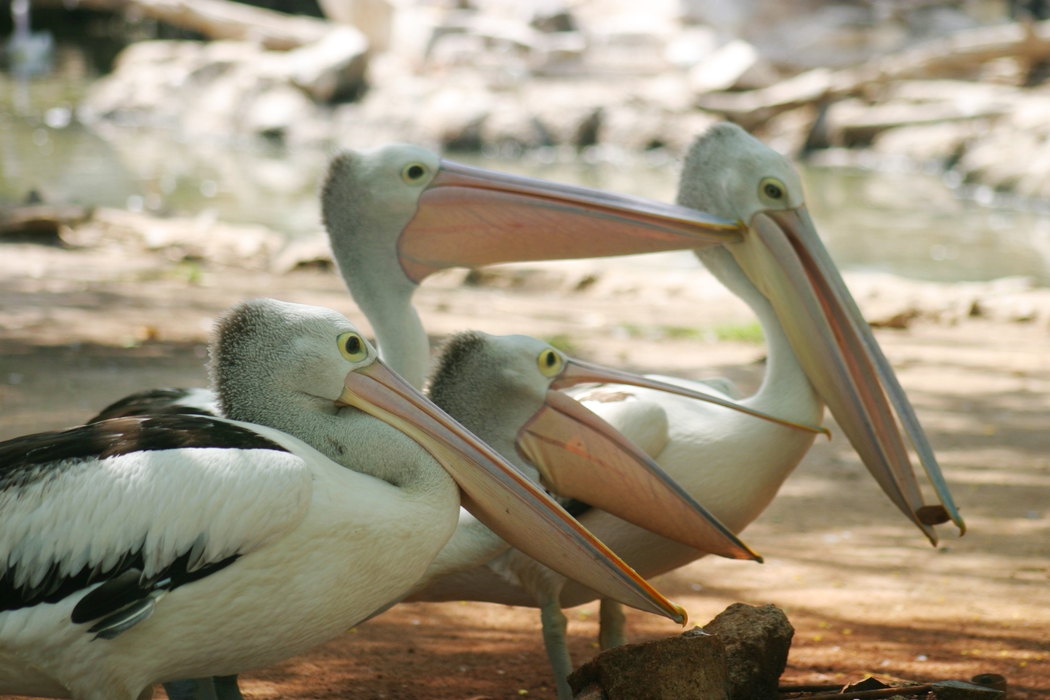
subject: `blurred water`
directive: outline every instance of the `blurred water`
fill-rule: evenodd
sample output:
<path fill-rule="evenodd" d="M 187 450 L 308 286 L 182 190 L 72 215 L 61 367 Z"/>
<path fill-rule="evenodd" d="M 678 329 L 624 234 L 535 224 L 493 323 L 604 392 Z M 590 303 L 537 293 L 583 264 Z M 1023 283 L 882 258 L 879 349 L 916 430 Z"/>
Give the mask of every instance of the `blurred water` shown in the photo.
<path fill-rule="evenodd" d="M 293 237 L 320 230 L 316 193 L 329 154 L 322 149 L 287 150 L 250 143 L 236 145 L 195 141 L 182 142 L 169 132 L 120 130 L 102 137 L 76 122 L 74 106 L 89 83 L 83 74 L 66 72 L 21 86 L 0 75 L 0 202 L 21 201 L 34 189 L 47 201 L 122 207 L 165 214 L 214 215 L 228 221 L 262 223 Z M 883 271 L 912 278 L 939 281 L 985 280 L 1014 275 L 1030 276 L 1043 285 L 1050 285 L 1050 217 L 1032 212 L 991 208 L 960 197 L 935 174 L 802 167 L 810 211 L 834 259 L 842 269 Z M 677 164 L 659 153 L 631 158 L 612 151 L 592 151 L 583 156 L 552 150 L 525 154 L 502 153 L 456 158 L 483 166 L 672 201 L 677 177 Z M 695 264 L 688 255 L 661 257 L 668 264 Z"/>

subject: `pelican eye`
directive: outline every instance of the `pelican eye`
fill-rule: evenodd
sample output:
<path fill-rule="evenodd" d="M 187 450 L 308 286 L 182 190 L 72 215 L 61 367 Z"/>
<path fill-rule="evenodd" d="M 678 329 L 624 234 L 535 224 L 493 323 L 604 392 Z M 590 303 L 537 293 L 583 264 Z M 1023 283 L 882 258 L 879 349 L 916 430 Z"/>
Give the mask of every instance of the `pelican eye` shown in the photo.
<path fill-rule="evenodd" d="M 362 337 L 357 332 L 347 332 L 338 336 L 337 343 L 340 351 L 344 358 L 351 362 L 360 362 L 368 357 L 368 346 Z"/>
<path fill-rule="evenodd" d="M 421 163 L 411 163 L 403 168 L 401 172 L 401 177 L 406 184 L 413 185 L 421 184 L 428 172 L 427 166 Z"/>
<path fill-rule="evenodd" d="M 553 377 L 560 373 L 564 365 L 564 361 L 560 354 L 556 351 L 552 349 L 546 349 L 540 353 L 537 359 L 537 363 L 540 371 L 545 377 Z"/>
<path fill-rule="evenodd" d="M 760 193 L 766 198 L 776 201 L 783 200 L 786 196 L 786 188 L 783 182 L 776 178 L 769 177 L 762 180 L 760 184 Z"/>

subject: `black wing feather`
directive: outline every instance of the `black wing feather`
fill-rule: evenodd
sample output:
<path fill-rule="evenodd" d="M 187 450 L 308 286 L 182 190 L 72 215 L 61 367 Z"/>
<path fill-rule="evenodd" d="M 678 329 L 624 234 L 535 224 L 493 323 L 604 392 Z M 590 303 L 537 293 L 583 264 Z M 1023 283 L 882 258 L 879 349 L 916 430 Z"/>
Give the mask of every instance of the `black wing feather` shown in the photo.
<path fill-rule="evenodd" d="M 129 395 L 111 404 L 86 423 L 90 424 L 112 419 L 148 415 L 193 415 L 213 416 L 217 414 L 201 407 L 182 403 L 192 392 L 186 389 L 174 388 L 163 388 L 144 391 Z"/>
<path fill-rule="evenodd" d="M 148 618 L 152 613 L 155 607 L 155 599 L 150 597 L 139 600 L 129 607 L 105 618 L 89 628 L 88 633 L 97 633 L 94 638 L 113 639 L 140 622 Z"/>
<path fill-rule="evenodd" d="M 0 442 L 0 490 L 21 487 L 45 478 L 61 468 L 68 468 L 74 463 L 123 455 L 141 451 L 154 451 L 185 448 L 265 449 L 288 451 L 252 430 L 207 416 L 176 414 L 112 419 L 64 430 L 28 435 Z"/>
<path fill-rule="evenodd" d="M 232 564 L 241 554 L 234 554 L 220 561 L 207 564 L 191 572 L 188 567 L 191 552 L 187 551 L 174 560 L 170 565 L 146 580 L 142 579 L 141 572 L 144 567 L 140 552 L 125 562 L 122 570 L 112 572 L 106 576 L 107 581 L 83 597 L 74 608 L 71 617 L 73 623 L 80 624 L 115 613 L 127 606 L 148 597 L 155 592 L 173 590 L 217 572 Z"/>
<path fill-rule="evenodd" d="M 61 471 L 92 468 L 96 460 L 137 452 L 187 448 L 209 448 L 288 450 L 249 429 L 206 416 L 186 415 L 161 415 L 113 419 L 61 431 L 35 434 L 0 442 L 0 491 L 15 491 L 35 483 L 52 479 Z M 15 585 L 16 569 L 0 558 L 0 612 L 57 602 L 100 581 L 106 582 L 95 591 L 106 590 L 93 597 L 93 592 L 80 601 L 74 611 L 74 621 L 87 621 L 117 612 L 119 608 L 163 589 L 169 590 L 200 579 L 231 564 L 239 555 L 235 554 L 218 562 L 200 565 L 200 546 L 195 553 L 192 546 L 149 581 L 137 582 L 134 591 L 123 583 L 122 574 L 133 569 L 142 572 L 145 568 L 140 545 L 136 550 L 123 553 L 116 564 L 103 571 L 99 565 L 85 566 L 78 572 L 62 575 L 60 562 L 53 562 L 36 585 Z M 108 583 L 117 579 L 122 582 L 107 588 Z"/>
<path fill-rule="evenodd" d="M 111 614 L 145 597 L 150 591 L 143 592 L 139 584 L 142 571 L 138 568 L 127 568 L 90 592 L 79 601 L 72 612 L 71 621 L 75 624 L 81 624 Z"/>

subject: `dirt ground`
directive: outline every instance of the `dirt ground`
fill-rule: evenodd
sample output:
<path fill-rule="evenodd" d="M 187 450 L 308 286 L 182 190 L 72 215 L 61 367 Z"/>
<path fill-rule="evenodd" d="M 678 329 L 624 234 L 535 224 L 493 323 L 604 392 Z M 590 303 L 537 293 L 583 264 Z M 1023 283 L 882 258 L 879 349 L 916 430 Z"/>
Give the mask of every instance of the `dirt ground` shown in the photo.
<path fill-rule="evenodd" d="M 961 540 L 943 526 L 941 546 L 933 547 L 892 507 L 829 418 L 834 440 L 818 442 L 766 512 L 743 535 L 767 560 L 762 565 L 707 558 L 656 580 L 658 588 L 689 611 L 691 625 L 703 624 L 732 602 L 775 603 L 785 610 L 797 630 L 784 682 L 840 682 L 874 674 L 929 681 L 993 672 L 1008 677 L 1011 699 L 1050 698 L 1050 329 L 1042 322 L 1008 324 L 974 318 L 951 325 L 917 321 L 907 329 L 876 332 L 931 439 L 970 530 Z M 264 296 L 334 307 L 368 328 L 332 271 L 302 270 L 284 276 L 149 258 L 19 244 L 0 246 L 0 439 L 77 424 L 127 392 L 158 386 L 205 386 L 206 335 L 215 316 L 238 299 Z M 692 268 L 654 273 L 640 265 L 584 270 L 579 264 L 480 276 L 481 286 L 464 286 L 461 273 L 448 273 L 426 284 L 416 297 L 426 326 L 438 338 L 453 330 L 475 328 L 494 333 L 521 332 L 553 340 L 581 357 L 632 369 L 694 377 L 729 376 L 750 392 L 761 379 L 763 346 L 749 340 L 753 324 L 746 309 Z M 433 699 L 554 697 L 536 610 L 473 603 L 405 604 L 298 658 L 242 677 L 247 697 Z M 597 603 L 569 610 L 569 644 L 577 665 L 597 653 Z M 680 633 L 669 621 L 632 611 L 628 629 L 632 642 Z"/>

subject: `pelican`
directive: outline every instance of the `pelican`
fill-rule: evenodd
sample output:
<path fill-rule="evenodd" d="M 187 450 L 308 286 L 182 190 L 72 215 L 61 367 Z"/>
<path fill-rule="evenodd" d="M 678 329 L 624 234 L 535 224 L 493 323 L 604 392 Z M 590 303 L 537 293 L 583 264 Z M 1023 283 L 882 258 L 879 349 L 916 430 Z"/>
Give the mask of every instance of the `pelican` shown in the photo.
<path fill-rule="evenodd" d="M 918 420 L 894 373 L 816 233 L 805 206 L 800 179 L 789 161 L 732 123 L 720 123 L 695 140 L 686 156 L 677 206 L 490 171 L 445 161 L 419 147 L 396 144 L 365 152 L 345 152 L 333 158 L 321 193 L 322 215 L 338 267 L 355 301 L 373 324 L 382 357 L 416 387 L 422 385 L 429 362 L 428 338 L 410 301 L 420 282 L 435 271 L 457 266 L 470 267 L 514 260 L 544 260 L 603 256 L 692 248 L 710 269 L 757 310 L 768 339 L 779 329 L 784 337 L 771 351 L 793 355 L 814 398 L 780 396 L 779 403 L 809 405 L 804 418 L 819 418 L 826 403 L 876 480 L 899 509 L 934 543 L 938 540 L 932 525 L 952 520 L 963 534 L 965 526 Z M 894 413 L 899 418 L 942 505 L 925 506 Z M 776 373 L 770 371 L 761 393 L 766 401 L 780 392 Z M 738 403 L 754 404 L 755 396 Z"/>
<path fill-rule="evenodd" d="M 769 343 L 768 373 L 758 393 L 737 403 L 801 424 L 819 424 L 826 404 L 872 474 L 896 506 L 935 544 L 938 536 L 932 526 L 952 520 L 963 534 L 965 526 L 914 411 L 815 231 L 805 206 L 800 179 L 788 161 L 734 125 L 721 123 L 693 142 L 684 165 L 677 205 L 713 214 L 695 223 L 704 239 L 691 242 L 703 263 L 755 310 Z M 506 261 L 613 255 L 654 249 L 674 243 L 647 238 L 648 229 L 625 229 L 606 239 L 582 210 L 608 215 L 597 195 L 587 199 L 579 188 L 570 188 L 571 206 L 556 201 L 560 186 L 455 166 L 413 147 L 397 146 L 334 158 L 322 195 L 322 211 L 337 263 L 356 302 L 369 317 L 383 313 L 374 327 L 381 351 L 414 382 L 428 362 L 426 336 L 411 304 L 411 296 L 424 276 L 438 269 Z M 659 398 L 645 390 L 615 388 L 629 399 L 587 405 L 645 448 L 672 477 L 736 533 L 762 512 L 812 444 L 813 435 L 665 394 Z M 531 566 L 514 550 L 471 572 L 450 575 L 409 599 L 421 600 L 471 599 L 523 605 L 538 604 L 510 575 Z M 694 560 L 700 553 L 632 526 L 608 514 L 596 510 L 580 517 L 645 576 L 654 576 Z M 894 413 L 899 418 L 937 494 L 941 505 L 924 504 Z M 601 641 L 606 648 L 623 642 L 622 612 L 609 602 L 603 605 Z M 573 582 L 550 583 L 562 607 L 577 605 L 599 597 Z M 563 698 L 567 656 L 549 648 Z M 660 378 L 707 391 L 730 383 L 703 384 Z M 523 197 L 521 207 L 504 207 L 501 197 Z M 635 247 L 625 252 L 626 235 Z M 733 387 L 724 399 L 740 396 Z M 368 216 L 358 214 L 367 202 Z"/>
<path fill-rule="evenodd" d="M 756 310 L 769 342 L 768 373 L 758 393 L 739 402 L 799 423 L 819 422 L 825 403 L 893 503 L 935 543 L 934 525 L 951 519 L 963 534 L 965 527 L 912 407 L 815 232 L 804 204 L 801 182 L 789 162 L 732 124 L 721 124 L 696 140 L 686 159 L 677 207 L 492 172 L 448 162 L 417 146 L 394 145 L 363 153 L 347 152 L 333 159 L 322 193 L 322 212 L 337 264 L 356 302 L 373 323 L 382 356 L 414 386 L 422 386 L 429 362 L 428 340 L 410 300 L 421 281 L 436 270 L 509 261 L 592 257 L 685 248 L 697 249 L 703 262 Z M 657 402 L 644 391 L 630 390 L 631 399 L 596 408 L 641 444 L 677 480 L 710 482 L 722 495 L 691 490 L 729 527 L 742 529 L 761 512 L 810 446 L 813 436 L 756 423 L 739 424 L 740 416 L 722 411 L 713 424 L 703 424 L 713 440 L 706 448 L 716 464 L 758 469 L 762 478 L 741 488 L 728 469 L 683 478 L 671 462 L 701 469 L 685 457 L 687 442 L 681 428 L 698 417 L 694 403 L 669 397 Z M 638 532 L 622 521 L 594 512 L 580 517 L 600 521 L 617 548 L 649 576 L 686 564 L 700 554 Z M 487 566 L 440 580 L 415 598 L 435 600 L 475 599 L 535 606 L 528 593 Z M 898 416 L 942 504 L 925 506 L 894 415 Z M 622 642 L 622 617 L 614 605 L 603 606 L 602 644 L 608 646 Z M 595 599 L 597 594 L 569 582 L 558 599 L 566 607 Z M 492 564 L 499 568 L 518 553 L 509 552 Z M 767 463 L 751 460 L 748 451 L 758 449 Z"/>
<path fill-rule="evenodd" d="M 641 482 L 617 468 L 606 447 L 595 440 L 594 431 L 619 446 L 625 439 L 584 406 L 556 390 L 578 383 L 602 381 L 603 376 L 629 375 L 568 358 L 547 343 L 525 336 L 494 337 L 478 332 L 456 334 L 445 343 L 430 382 L 430 398 L 531 477 L 561 496 L 575 496 L 569 509 L 579 518 L 595 511 L 592 504 L 643 527 L 647 531 L 670 538 L 699 556 L 701 552 L 762 561 L 756 556 L 744 557 L 738 549 L 726 550 L 720 539 L 705 531 L 689 532 L 676 509 L 681 503 L 655 489 L 658 481 Z M 553 667 L 560 697 L 572 697 L 566 679 L 572 669 L 566 643 L 566 620 L 558 596 L 567 579 L 514 550 L 488 566 L 526 590 L 540 609 L 545 647 Z M 475 539 L 484 538 L 484 528 L 463 517 L 455 535 L 414 588 L 420 592 L 442 576 L 465 571 L 467 558 L 456 554 L 451 544 L 468 539 L 460 531 L 473 525 Z M 646 388 L 656 391 L 667 390 L 680 396 L 690 396 L 690 392 L 663 387 L 654 382 Z M 570 416 L 574 420 L 567 425 L 553 426 L 550 420 Z M 710 397 L 699 391 L 690 397 L 706 402 Z M 633 388 L 647 385 L 640 378 L 630 381 Z M 806 431 L 804 426 L 785 425 L 784 429 Z M 487 552 L 486 563 L 501 552 Z M 681 487 L 669 478 L 675 492 Z M 551 472 L 556 464 L 560 474 Z"/>
<path fill-rule="evenodd" d="M 709 395 L 570 358 L 544 342 L 525 336 L 492 337 L 476 331 L 455 335 L 445 345 L 431 385 L 432 400 L 471 429 L 533 481 L 541 483 L 566 500 L 565 505 L 574 516 L 597 506 L 641 527 L 702 552 L 733 558 L 762 560 L 677 485 L 647 455 L 584 406 L 558 390 L 581 384 L 618 382 L 713 403 L 794 429 L 822 431 L 784 421 Z M 461 508 L 457 529 L 412 590 L 421 590 L 442 576 L 474 569 L 509 549 L 511 545 Z M 207 411 L 211 396 L 170 389 L 145 392 L 120 400 L 99 414 L 105 416 L 139 415 L 153 404 L 165 410 Z M 542 580 L 520 579 L 543 609 L 544 637 L 553 659 L 567 659 L 564 618 L 556 599 Z M 235 676 L 166 682 L 169 698 L 217 697 L 224 700 L 240 697 Z M 393 599 L 369 617 L 377 615 L 400 601 Z M 544 577 L 559 577 L 547 568 Z"/>
<path fill-rule="evenodd" d="M 225 418 L 179 414 L 112 419 L 60 432 L 36 434 L 0 443 L 0 667 L 0 693 L 91 700 L 148 698 L 153 683 L 183 677 L 225 675 L 278 662 L 340 633 L 417 582 L 456 527 L 461 491 L 474 514 L 511 543 L 624 601 L 681 620 L 684 613 L 652 589 L 511 466 L 378 361 L 376 352 L 347 320 L 333 311 L 258 299 L 236 307 L 219 322 L 211 370 Z M 302 440 L 261 420 L 297 429 Z"/>
<path fill-rule="evenodd" d="M 472 331 L 454 335 L 445 343 L 431 381 L 430 398 L 506 458 L 523 473 L 565 501 L 574 515 L 598 508 L 699 551 L 737 559 L 761 561 L 761 557 L 736 538 L 635 445 L 591 411 L 559 391 L 567 387 L 613 381 L 729 407 L 788 428 L 812 432 L 823 430 L 776 419 L 700 392 L 567 357 L 549 344 L 521 335 L 498 337 Z M 457 532 L 414 588 L 419 591 L 444 574 L 467 571 L 510 548 L 463 511 Z"/>

